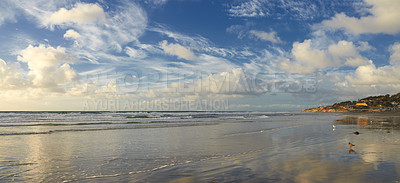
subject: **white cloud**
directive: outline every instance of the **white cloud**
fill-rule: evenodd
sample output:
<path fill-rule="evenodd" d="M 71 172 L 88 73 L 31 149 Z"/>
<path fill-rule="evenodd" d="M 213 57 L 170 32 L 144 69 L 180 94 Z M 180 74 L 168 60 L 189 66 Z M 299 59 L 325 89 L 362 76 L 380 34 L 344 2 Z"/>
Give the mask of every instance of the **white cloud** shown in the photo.
<path fill-rule="evenodd" d="M 71 1 L 43 0 L 34 1 L 22 0 L 11 2 L 22 10 L 28 19 L 37 21 L 39 27 L 46 27 L 54 31 L 54 26 L 58 26 L 57 28 L 66 30 L 65 38 L 74 38 L 73 46 L 69 50 L 86 59 L 93 63 L 99 63 L 99 60 L 110 60 L 110 57 L 113 57 L 112 52 L 122 52 L 128 43 L 138 44 L 138 39 L 145 30 L 147 23 L 147 15 L 139 6 L 132 2 L 125 2 L 123 6 L 117 6 L 109 7 L 107 13 L 99 4 L 87 3 L 77 3 L 71 6 Z M 69 30 L 73 30 L 80 35 L 74 33 Z"/>
<path fill-rule="evenodd" d="M 91 55 L 99 53 L 103 53 L 111 51 L 118 52 L 122 52 L 125 45 L 129 43 L 138 43 L 138 37 L 144 32 L 147 25 L 147 17 L 145 12 L 141 8 L 134 4 L 129 3 L 122 7 L 121 7 L 114 12 L 109 12 L 104 24 L 92 24 L 84 26 L 74 25 L 73 28 L 77 30 L 81 36 L 77 41 L 78 49 L 85 48 L 83 49 L 87 50 L 86 54 Z M 98 57 L 101 55 L 97 55 L 93 57 Z"/>
<path fill-rule="evenodd" d="M 225 94 L 248 95 L 252 95 L 261 94 L 269 90 L 260 84 L 262 83 L 256 82 L 255 75 L 251 75 L 241 68 L 235 68 L 228 72 L 224 72 L 217 74 L 212 75 L 205 78 L 201 81 L 202 85 L 198 85 L 195 87 L 202 87 L 200 91 L 207 91 L 214 94 Z"/>
<path fill-rule="evenodd" d="M 317 49 L 318 48 L 312 48 L 310 39 L 309 39 L 307 40 L 306 40 L 302 43 L 296 42 L 293 44 L 292 53 L 296 61 L 298 61 L 302 63 L 305 63 L 310 66 L 317 68 L 322 68 L 330 66 L 331 64 L 327 56 L 325 51 Z"/>
<path fill-rule="evenodd" d="M 226 30 L 226 32 L 236 34 L 239 39 L 244 39 L 242 38 L 247 37 L 253 39 L 271 42 L 272 43 L 282 43 L 282 42 L 278 35 L 276 31 L 272 31 L 268 32 L 256 30 L 251 30 L 251 26 L 255 25 L 251 23 L 246 23 L 246 25 L 233 25 L 229 26 Z"/>
<path fill-rule="evenodd" d="M 252 29 L 249 33 L 252 35 L 253 35 L 257 38 L 262 40 L 267 41 L 274 43 L 280 43 L 281 41 L 279 37 L 278 37 L 276 32 L 274 31 L 268 32 L 253 30 Z"/>
<path fill-rule="evenodd" d="M 193 52 L 189 49 L 179 44 L 172 44 L 174 43 L 167 44 L 169 43 L 165 40 L 159 43 L 159 44 L 166 54 L 176 56 L 181 59 L 192 60 L 196 58 Z"/>
<path fill-rule="evenodd" d="M 400 1 L 396 0 L 363 0 L 372 7 L 366 10 L 371 14 L 359 18 L 355 17 L 350 17 L 343 13 L 337 14 L 329 20 L 324 20 L 321 24 L 314 26 L 317 28 L 322 28 L 330 30 L 334 30 L 343 29 L 354 34 L 375 33 L 396 34 L 400 32 L 400 21 L 398 21 L 400 18 Z"/>
<path fill-rule="evenodd" d="M 284 70 L 291 73 L 311 73 L 315 71 L 317 69 L 311 66 L 305 65 L 304 65 L 298 62 L 293 62 L 288 59 L 283 59 L 280 64 L 280 67 Z"/>
<path fill-rule="evenodd" d="M 331 63 L 332 61 L 334 66 L 339 66 L 344 63 L 346 65 L 355 67 L 357 66 L 364 65 L 368 64 L 368 60 L 360 55 L 357 50 L 356 46 L 351 42 L 345 41 L 340 41 L 335 45 L 330 45 L 328 49 L 328 54 L 329 54 L 331 58 Z"/>
<path fill-rule="evenodd" d="M 242 25 L 233 25 L 229 26 L 226 30 L 226 32 L 231 33 L 237 34 L 239 39 L 241 39 L 245 37 L 248 33 L 247 27 Z"/>
<path fill-rule="evenodd" d="M 375 48 L 370 45 L 369 44 L 368 42 L 360 41 L 358 41 L 358 45 L 360 45 L 356 48 L 360 51 L 364 51 L 375 50 Z"/>
<path fill-rule="evenodd" d="M 1 9 L 0 18 L 0 27 L 4 22 L 8 21 L 15 22 L 16 20 L 15 15 L 16 17 L 16 10 L 14 6 L 11 2 L 3 0 L 4 1 L 0 1 L 0 11 Z"/>
<path fill-rule="evenodd" d="M 269 90 L 263 86 L 261 82 L 256 81 L 256 76 L 251 74 L 240 68 L 236 68 L 231 70 L 214 74 L 202 75 L 191 77 L 190 72 L 181 75 L 187 75 L 190 77 L 175 77 L 175 75 L 168 75 L 168 81 L 165 81 L 160 78 L 152 78 L 157 80 L 157 83 L 151 83 L 151 89 L 146 86 L 137 89 L 133 92 L 125 93 L 127 89 L 115 82 L 109 82 L 102 86 L 98 85 L 98 83 L 94 83 L 94 85 L 80 86 L 70 92 L 71 94 L 78 95 L 82 95 L 83 89 L 90 90 L 86 97 L 92 98 L 137 99 L 147 102 L 161 100 L 165 100 L 165 105 L 174 105 L 175 102 L 186 102 L 212 100 L 224 100 L 240 98 L 247 96 L 261 95 Z M 147 81 L 142 80 L 143 84 L 147 85 Z M 163 83 L 156 87 L 154 86 L 161 82 Z M 170 81 L 171 77 L 175 79 L 171 80 Z"/>
<path fill-rule="evenodd" d="M 17 22 L 17 17 L 21 15 L 25 15 L 27 20 L 32 22 L 36 21 L 43 26 L 41 23 L 44 18 L 50 16 L 49 10 L 55 9 L 58 5 L 65 4 L 67 1 L 47 0 L 38 0 L 34 1 L 26 0 L 2 0 L 0 3 L 0 7 L 1 11 L 0 16 L 0 25 L 6 21 Z"/>
<path fill-rule="evenodd" d="M 79 33 L 72 29 L 69 29 L 69 31 L 68 29 L 64 35 L 64 38 L 69 38 L 76 39 L 82 36 L 79 34 Z"/>
<path fill-rule="evenodd" d="M 308 39 L 301 43 L 295 42 L 292 49 L 292 54 L 294 61 L 290 61 L 289 59 L 283 60 L 281 63 L 281 68 L 289 72 L 300 73 L 309 73 L 314 71 L 318 69 L 323 69 L 335 66 L 339 67 L 343 65 L 354 66 L 352 67 L 368 64 L 368 60 L 360 55 L 357 50 L 355 46 L 352 42 L 344 41 L 340 41 L 336 44 L 332 44 L 326 49 L 317 49 L 312 46 L 312 40 Z"/>
<path fill-rule="evenodd" d="M 395 43 L 390 47 L 389 51 L 391 52 L 390 61 L 390 65 L 380 67 L 376 67 L 374 63 L 371 60 L 368 65 L 364 65 L 360 66 L 355 70 L 354 74 L 346 77 L 347 81 L 351 84 L 356 85 L 384 85 L 382 84 L 391 85 L 400 85 L 400 43 Z"/>
<path fill-rule="evenodd" d="M 117 85 L 116 86 L 116 82 L 108 82 L 107 84 L 103 86 L 96 90 L 95 91 L 96 94 L 115 94 L 120 93 L 120 91 Z"/>
<path fill-rule="evenodd" d="M 224 58 L 214 56 L 205 54 L 199 54 L 196 59 L 191 62 L 187 63 L 183 62 L 176 63 L 176 70 L 172 71 L 173 73 L 177 73 L 181 74 L 190 71 L 188 72 L 196 71 L 194 72 L 211 73 L 219 73 L 228 71 L 238 67 L 237 65 Z"/>
<path fill-rule="evenodd" d="M 333 2 L 319 1 L 304 1 L 282 0 L 277 1 L 265 0 L 247 0 L 245 1 L 233 1 L 232 5 L 228 6 L 229 8 L 227 12 L 229 16 L 238 17 L 270 17 L 276 19 L 281 19 L 286 18 L 296 20 L 310 20 L 321 17 L 326 17 L 330 16 L 334 14 L 338 7 L 345 7 L 347 8 L 355 6 L 360 0 L 355 0 L 351 1 L 345 0 L 337 0 Z"/>
<path fill-rule="evenodd" d="M 18 64 L 16 64 L 9 66 L 4 60 L 0 59 L 0 90 L 14 90 L 23 89 L 27 87 L 28 84 L 29 86 L 29 81 L 24 78 L 22 74 Z"/>
<path fill-rule="evenodd" d="M 241 68 L 236 68 L 229 71 L 217 73 L 218 74 L 202 75 L 199 79 L 198 77 L 190 79 L 186 78 L 179 78 L 175 81 L 169 81 L 168 86 L 152 89 L 131 95 L 133 96 L 131 97 L 138 96 L 155 99 L 161 99 L 165 97 L 172 99 L 182 99 L 186 100 L 201 99 L 221 99 L 238 98 L 251 95 L 261 95 L 269 90 L 261 84 L 263 83 L 255 81 L 255 75 L 249 74 Z"/>
<path fill-rule="evenodd" d="M 58 25 L 75 23 L 78 24 L 87 24 L 91 23 L 104 22 L 106 17 L 105 12 L 104 12 L 102 7 L 101 7 L 97 4 L 91 4 L 77 3 L 74 8 L 73 8 L 69 10 L 62 8 L 59 10 L 50 15 L 45 21 L 47 25 Z"/>
<path fill-rule="evenodd" d="M 264 8 L 263 10 L 264 2 L 263 0 L 250 0 L 252 1 L 243 2 L 242 4 L 233 6 L 228 10 L 230 16 L 241 17 L 252 17 L 265 16 L 266 14 Z"/>
<path fill-rule="evenodd" d="M 167 0 L 147 0 L 143 1 L 147 4 L 148 4 L 154 8 L 157 8 L 167 3 L 169 1 Z"/>
<path fill-rule="evenodd" d="M 65 91 L 61 88 L 70 84 L 76 76 L 75 71 L 67 64 L 75 61 L 75 57 L 69 55 L 65 52 L 65 48 L 59 47 L 55 48 L 48 46 L 40 45 L 36 47 L 29 45 L 27 48 L 21 51 L 19 56 L 17 60 L 28 63 L 29 71 L 28 75 L 32 82 L 32 87 L 40 88 L 46 90 L 60 92 Z"/>
<path fill-rule="evenodd" d="M 394 44 L 389 48 L 389 50 L 391 53 L 390 59 L 390 63 L 391 65 L 400 66 L 400 43 L 398 42 Z"/>
<path fill-rule="evenodd" d="M 125 52 L 128 56 L 129 54 L 129 57 L 137 59 L 142 59 L 146 57 L 147 57 L 147 55 L 143 50 L 139 49 L 135 49 L 130 47 L 126 47 L 125 50 Z"/>
<path fill-rule="evenodd" d="M 215 47 L 213 45 L 208 39 L 198 35 L 191 36 L 175 32 L 170 31 L 166 28 L 162 26 L 158 26 L 160 27 L 150 29 L 152 30 L 152 31 L 160 33 L 169 37 L 173 39 L 179 44 L 185 47 L 189 47 L 191 50 L 195 50 L 201 52 L 207 53 L 212 55 L 216 55 L 220 56 L 227 57 L 235 55 L 235 51 L 234 50 Z"/>
<path fill-rule="evenodd" d="M 399 84 L 400 82 L 400 74 L 398 71 L 400 68 L 398 67 L 387 66 L 379 67 L 377 68 L 372 62 L 368 65 L 366 65 L 358 67 L 355 72 L 353 76 L 347 76 L 346 78 L 351 84 L 362 85 L 387 84 Z"/>
<path fill-rule="evenodd" d="M 76 59 L 65 52 L 65 48 L 60 47 L 54 48 L 55 47 L 41 45 L 35 46 L 31 45 L 20 51 L 17 59 L 22 62 L 27 63 L 28 67 L 28 71 L 24 70 L 20 65 L 20 63 L 7 64 L 5 61 L 0 59 L 0 94 L 3 99 L 12 101 L 17 99 L 21 102 L 31 100 L 43 100 L 42 96 L 46 96 L 49 99 L 58 97 L 62 94 L 65 94 L 70 91 L 73 84 L 78 79 L 75 71 L 70 67 L 69 63 L 73 63 Z"/>
<path fill-rule="evenodd" d="M 47 21 L 46 21 L 52 14 L 54 12 L 60 8 L 58 7 L 63 7 L 67 6 L 70 2 L 66 1 L 52 0 L 37 0 L 33 1 L 29 0 L 8 0 L 9 2 L 13 4 L 17 7 L 19 12 L 24 14 L 28 20 L 32 21 L 37 21 L 37 23 L 41 26 L 48 26 Z M 24 11 L 20 12 L 20 10 Z"/>

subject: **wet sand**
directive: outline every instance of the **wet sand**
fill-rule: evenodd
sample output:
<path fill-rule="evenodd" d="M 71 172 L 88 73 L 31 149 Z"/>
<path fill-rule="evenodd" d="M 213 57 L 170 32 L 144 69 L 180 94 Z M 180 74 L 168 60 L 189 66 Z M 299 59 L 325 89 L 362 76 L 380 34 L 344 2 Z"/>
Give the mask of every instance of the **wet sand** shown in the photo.
<path fill-rule="evenodd" d="M 240 118 L 219 120 L 207 118 L 206 125 L 213 121 L 212 125 L 146 128 L 135 129 L 129 128 L 98 131 L 66 131 L 48 134 L 14 135 L 0 136 L 0 182 L 122 182 L 319 182 L 400 182 L 400 133 L 396 116 L 368 116 L 364 114 L 336 114 L 294 113 L 292 114 L 272 114 L 268 117 L 258 118 Z M 191 119 L 191 123 L 201 123 L 196 119 Z M 349 141 L 356 146 L 350 148 Z M 45 128 L 42 126 L 34 126 L 34 128 Z M 355 130 L 361 134 L 355 135 Z"/>
<path fill-rule="evenodd" d="M 396 120 L 392 121 L 393 114 L 378 115 L 368 114 L 369 118 L 364 114 L 349 114 L 332 117 L 331 121 L 327 119 L 313 119 L 317 122 L 293 128 L 257 134 L 249 134 L 242 136 L 257 136 L 255 143 L 263 142 L 269 144 L 263 148 L 255 151 L 202 161 L 164 169 L 145 175 L 136 176 L 136 182 L 254 182 L 400 182 L 400 175 L 400 135 Z M 349 141 L 356 145 L 352 147 L 348 146 Z M 124 181 L 129 181 L 131 177 L 125 177 Z M 382 124 L 382 119 L 389 123 Z M 367 120 L 368 124 L 359 122 Z M 354 134 L 355 130 L 361 134 Z"/>
<path fill-rule="evenodd" d="M 381 116 L 396 117 L 400 117 L 400 111 L 384 111 L 380 112 L 351 112 L 341 113 L 342 115 L 346 115 L 363 116 Z"/>

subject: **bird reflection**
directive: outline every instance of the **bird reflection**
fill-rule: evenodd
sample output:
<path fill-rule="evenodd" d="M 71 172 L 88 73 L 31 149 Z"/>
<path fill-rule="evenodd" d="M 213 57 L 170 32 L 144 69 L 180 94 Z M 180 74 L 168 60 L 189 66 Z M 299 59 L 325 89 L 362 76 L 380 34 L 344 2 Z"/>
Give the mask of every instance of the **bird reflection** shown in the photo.
<path fill-rule="evenodd" d="M 349 154 L 356 154 L 356 153 L 353 149 L 349 149 L 348 153 L 349 151 Z"/>

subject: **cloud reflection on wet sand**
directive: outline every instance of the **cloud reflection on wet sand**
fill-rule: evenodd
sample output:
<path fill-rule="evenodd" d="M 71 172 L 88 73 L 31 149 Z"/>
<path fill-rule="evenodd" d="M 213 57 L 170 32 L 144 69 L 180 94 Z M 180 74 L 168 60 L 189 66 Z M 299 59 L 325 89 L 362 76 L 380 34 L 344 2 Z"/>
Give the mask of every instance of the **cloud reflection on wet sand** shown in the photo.
<path fill-rule="evenodd" d="M 348 124 L 335 122 L 336 130 L 332 132 L 332 124 L 316 124 L 283 130 L 269 133 L 255 134 L 260 142 L 269 142 L 266 148 L 258 152 L 198 162 L 153 173 L 152 175 L 141 180 L 153 181 L 166 180 L 174 183 L 184 179 L 188 182 L 229 182 L 233 181 L 242 182 L 391 182 L 400 180 L 400 159 L 398 155 L 400 151 L 400 135 L 398 130 L 386 124 L 371 122 L 367 128 L 361 124 L 357 125 L 357 118 L 350 122 L 349 117 L 338 121 L 348 121 Z M 350 141 L 357 145 L 350 149 L 347 143 Z M 352 133 L 357 130 L 361 133 L 358 136 Z M 391 132 L 387 133 L 389 127 Z"/>

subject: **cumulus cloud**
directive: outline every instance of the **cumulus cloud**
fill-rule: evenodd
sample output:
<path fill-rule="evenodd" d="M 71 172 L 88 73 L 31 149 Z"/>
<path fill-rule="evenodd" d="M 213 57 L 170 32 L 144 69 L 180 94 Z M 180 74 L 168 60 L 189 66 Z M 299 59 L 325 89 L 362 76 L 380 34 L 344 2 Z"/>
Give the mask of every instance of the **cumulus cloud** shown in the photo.
<path fill-rule="evenodd" d="M 400 72 L 398 72 L 400 69 L 400 43 L 397 42 L 390 46 L 389 51 L 391 52 L 390 61 L 390 65 L 380 67 L 376 67 L 374 63 L 371 60 L 368 65 L 359 66 L 355 71 L 353 75 L 346 76 L 346 80 L 351 84 L 358 85 L 378 85 L 385 84 L 394 85 L 392 84 L 399 85 L 400 83 Z"/>
<path fill-rule="evenodd" d="M 310 66 L 317 68 L 322 68 L 327 67 L 332 65 L 327 57 L 327 56 L 325 51 L 317 49 L 318 48 L 312 48 L 311 44 L 311 40 L 307 39 L 309 40 L 306 40 L 302 43 L 297 42 L 293 43 L 292 54 L 297 62 L 298 61 L 302 63 L 305 63 Z"/>
<path fill-rule="evenodd" d="M 396 0 L 363 0 L 371 7 L 365 10 L 370 14 L 367 16 L 363 16 L 359 18 L 355 17 L 350 17 L 343 13 L 337 14 L 329 20 L 325 20 L 321 24 L 314 26 L 317 28 L 322 28 L 330 30 L 338 30 L 342 29 L 354 34 L 375 33 L 396 34 L 400 32 L 400 21 L 398 21 L 400 18 L 400 1 Z"/>
<path fill-rule="evenodd" d="M 364 51 L 375 50 L 375 48 L 370 45 L 369 44 L 368 42 L 360 41 L 358 43 L 359 46 L 356 48 L 360 51 Z"/>
<path fill-rule="evenodd" d="M 355 67 L 358 66 L 368 64 L 368 60 L 360 55 L 357 50 L 357 48 L 352 42 L 344 41 L 340 41 L 336 44 L 332 44 L 326 49 L 320 49 L 312 47 L 312 41 L 309 39 L 301 43 L 295 42 L 292 49 L 292 54 L 294 61 L 290 61 L 289 59 L 286 59 L 281 62 L 281 68 L 289 72 L 298 73 L 309 73 L 314 71 L 318 69 L 323 69 L 329 67 L 346 65 Z"/>
<path fill-rule="evenodd" d="M 371 91 L 369 90 L 374 90 L 374 86 L 380 85 L 381 91 L 375 89 L 376 91 L 381 92 L 386 88 L 393 89 L 397 90 L 400 89 L 400 73 L 398 72 L 400 69 L 400 43 L 395 43 L 388 49 L 391 53 L 390 60 L 390 64 L 384 66 L 378 67 L 371 61 L 366 65 L 359 66 L 354 72 L 354 73 L 345 77 L 346 81 L 341 84 L 346 87 L 353 86 L 367 86 L 366 90 Z M 370 87 L 370 89 L 367 88 Z"/>
<path fill-rule="evenodd" d="M 393 84 L 400 83 L 400 74 L 398 71 L 400 68 L 395 66 L 388 66 L 378 67 L 378 68 L 371 62 L 369 63 L 371 64 L 358 67 L 352 76 L 347 76 L 346 78 L 351 84 L 362 85 L 366 85 L 387 84 Z"/>
<path fill-rule="evenodd" d="M 68 10 L 64 8 L 62 8 L 52 14 L 47 18 L 46 23 L 49 25 L 58 25 L 75 23 L 78 24 L 85 24 L 92 23 L 101 22 L 105 21 L 106 16 L 104 11 L 102 7 L 101 7 L 97 4 L 91 4 L 77 3 L 74 8 Z"/>
<path fill-rule="evenodd" d="M 29 81 L 25 79 L 21 73 L 20 69 L 18 64 L 11 65 L 11 66 L 7 64 L 4 60 L 0 59 L 0 90 L 12 90 L 23 89 L 27 87 L 29 85 Z"/>
<path fill-rule="evenodd" d="M 2 97 L 6 99 L 37 99 L 45 94 L 49 97 L 68 92 L 70 88 L 77 78 L 76 72 L 68 65 L 72 63 L 77 59 L 75 57 L 71 56 L 65 52 L 65 48 L 59 47 L 54 48 L 54 47 L 42 45 L 36 46 L 29 45 L 28 47 L 20 51 L 17 58 L 20 62 L 14 63 L 10 64 L 1 59 L 0 60 L 0 89 Z M 27 63 L 28 70 L 25 70 L 24 67 L 19 65 L 21 61 L 23 63 Z"/>
<path fill-rule="evenodd" d="M 279 37 L 278 37 L 276 32 L 274 31 L 268 32 L 253 30 L 252 29 L 249 33 L 257 38 L 262 40 L 267 41 L 274 43 L 280 43 L 281 41 Z"/>
<path fill-rule="evenodd" d="M 75 57 L 69 55 L 65 52 L 65 48 L 61 47 L 54 48 L 50 46 L 41 45 L 35 46 L 29 45 L 28 47 L 21 51 L 18 57 L 19 61 L 27 63 L 29 68 L 28 76 L 32 82 L 32 87 L 41 88 L 45 90 L 52 91 L 60 92 L 64 91 L 61 87 L 68 85 L 76 76 L 75 72 L 68 63 L 71 63 L 75 61 Z"/>
<path fill-rule="evenodd" d="M 82 36 L 79 34 L 79 33 L 72 29 L 69 29 L 69 31 L 68 29 L 64 35 L 64 38 L 69 38 L 76 39 Z"/>
<path fill-rule="evenodd" d="M 160 47 L 164 50 L 165 54 L 176 56 L 181 59 L 190 60 L 192 60 L 196 58 L 195 55 L 190 49 L 183 46 L 179 44 L 169 43 L 165 40 L 159 43 Z"/>
<path fill-rule="evenodd" d="M 336 44 L 330 45 L 328 49 L 328 54 L 329 54 L 331 58 L 331 63 L 332 61 L 334 66 L 339 66 L 344 63 L 346 65 L 354 67 L 368 64 L 368 60 L 360 55 L 358 52 L 357 48 L 352 42 L 346 41 L 340 41 Z"/>

